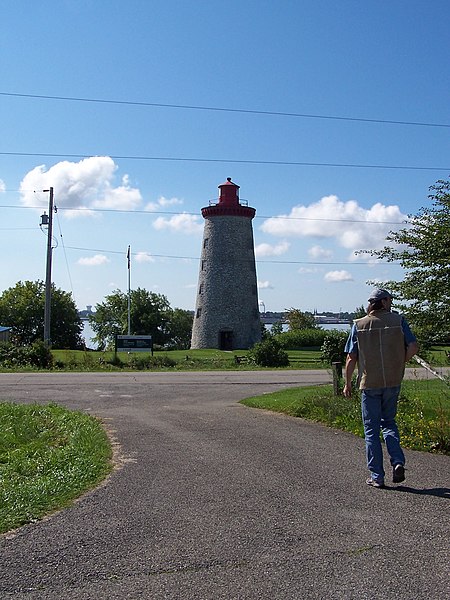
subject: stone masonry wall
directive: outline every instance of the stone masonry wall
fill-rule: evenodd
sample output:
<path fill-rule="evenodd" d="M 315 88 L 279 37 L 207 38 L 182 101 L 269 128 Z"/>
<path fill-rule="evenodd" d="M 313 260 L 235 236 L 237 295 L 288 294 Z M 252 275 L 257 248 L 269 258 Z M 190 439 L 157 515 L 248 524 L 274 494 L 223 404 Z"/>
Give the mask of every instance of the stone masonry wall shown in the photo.
<path fill-rule="evenodd" d="M 252 224 L 252 220 L 248 217 L 219 215 L 206 218 L 203 239 L 191 348 L 220 348 L 220 331 L 232 331 L 232 349 L 243 349 L 248 348 L 261 339 L 261 335 Z"/>

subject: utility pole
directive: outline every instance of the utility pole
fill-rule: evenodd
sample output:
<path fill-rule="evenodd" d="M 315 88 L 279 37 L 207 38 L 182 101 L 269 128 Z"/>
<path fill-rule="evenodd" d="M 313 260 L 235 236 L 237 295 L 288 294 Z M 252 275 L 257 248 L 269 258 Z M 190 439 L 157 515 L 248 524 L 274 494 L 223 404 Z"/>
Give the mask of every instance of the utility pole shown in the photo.
<path fill-rule="evenodd" d="M 53 218 L 54 206 L 53 187 L 50 187 L 49 190 L 43 190 L 43 192 L 49 192 L 49 208 L 48 223 L 45 223 L 45 212 L 42 218 L 42 224 L 48 224 L 47 237 L 47 248 L 46 271 L 45 294 L 44 326 L 44 344 L 49 347 L 51 346 L 50 328 L 51 318 L 51 288 L 52 280 L 51 282 L 52 260 L 52 236 Z"/>
<path fill-rule="evenodd" d="M 129 244 L 127 252 L 128 279 L 128 302 L 127 311 L 128 315 L 127 324 L 128 337 L 131 333 L 131 248 Z"/>

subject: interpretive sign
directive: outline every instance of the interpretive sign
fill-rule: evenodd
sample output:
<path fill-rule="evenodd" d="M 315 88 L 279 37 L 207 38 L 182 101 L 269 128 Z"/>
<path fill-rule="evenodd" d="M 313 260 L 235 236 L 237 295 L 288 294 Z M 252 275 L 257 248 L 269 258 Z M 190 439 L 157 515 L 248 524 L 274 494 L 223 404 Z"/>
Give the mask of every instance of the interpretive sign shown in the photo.
<path fill-rule="evenodd" d="M 115 344 L 115 352 L 151 352 L 153 355 L 153 344 L 151 335 L 116 335 Z"/>

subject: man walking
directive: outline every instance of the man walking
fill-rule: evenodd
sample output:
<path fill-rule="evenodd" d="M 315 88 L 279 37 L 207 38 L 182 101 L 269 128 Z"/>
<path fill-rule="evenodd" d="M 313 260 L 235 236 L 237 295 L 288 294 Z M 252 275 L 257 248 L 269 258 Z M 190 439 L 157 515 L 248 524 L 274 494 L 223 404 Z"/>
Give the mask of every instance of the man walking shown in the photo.
<path fill-rule="evenodd" d="M 374 289 L 371 294 L 366 316 L 355 321 L 345 347 L 347 354 L 345 369 L 345 380 L 344 395 L 349 398 L 352 393 L 352 376 L 357 364 L 366 447 L 367 464 L 370 474 L 366 482 L 370 486 L 380 488 L 384 487 L 383 453 L 380 438 L 380 430 L 382 431 L 393 470 L 393 483 L 401 483 L 405 478 L 405 457 L 400 445 L 399 431 L 395 420 L 397 409 L 397 403 L 406 362 L 419 351 L 417 342 L 406 321 L 400 314 L 391 311 L 392 295 L 384 289 Z"/>

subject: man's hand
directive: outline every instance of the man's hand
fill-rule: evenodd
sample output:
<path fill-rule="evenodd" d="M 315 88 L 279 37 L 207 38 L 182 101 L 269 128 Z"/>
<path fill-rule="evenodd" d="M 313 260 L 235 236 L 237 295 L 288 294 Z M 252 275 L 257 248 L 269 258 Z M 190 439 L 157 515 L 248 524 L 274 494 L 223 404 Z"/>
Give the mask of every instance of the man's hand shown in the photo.
<path fill-rule="evenodd" d="M 350 383 L 346 383 L 343 390 L 343 394 L 346 398 L 350 398 L 352 394 L 352 388 L 351 381 Z"/>

